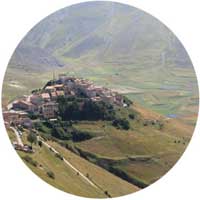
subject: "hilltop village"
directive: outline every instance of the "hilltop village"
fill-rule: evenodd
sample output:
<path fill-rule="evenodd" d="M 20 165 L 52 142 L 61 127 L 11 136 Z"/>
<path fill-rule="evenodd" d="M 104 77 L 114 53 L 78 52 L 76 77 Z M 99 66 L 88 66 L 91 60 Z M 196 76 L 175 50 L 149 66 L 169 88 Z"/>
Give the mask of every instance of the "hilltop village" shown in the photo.
<path fill-rule="evenodd" d="M 47 119 L 51 120 L 57 118 L 58 104 L 57 100 L 59 97 L 76 96 L 83 96 L 89 99 L 94 102 L 101 102 L 99 101 L 107 102 L 111 104 L 114 104 L 118 106 L 125 107 L 127 106 L 126 102 L 123 96 L 116 92 L 104 87 L 98 86 L 93 83 L 89 80 L 84 79 L 80 78 L 70 77 L 64 74 L 60 74 L 57 80 L 53 80 L 48 82 L 44 87 L 45 88 L 33 90 L 31 95 L 24 96 L 12 102 L 9 106 L 8 110 L 3 112 L 4 119 L 6 124 L 10 125 L 11 123 L 17 125 L 22 125 L 27 127 L 31 127 L 32 121 L 29 116 L 31 114 L 39 116 L 40 118 Z"/>

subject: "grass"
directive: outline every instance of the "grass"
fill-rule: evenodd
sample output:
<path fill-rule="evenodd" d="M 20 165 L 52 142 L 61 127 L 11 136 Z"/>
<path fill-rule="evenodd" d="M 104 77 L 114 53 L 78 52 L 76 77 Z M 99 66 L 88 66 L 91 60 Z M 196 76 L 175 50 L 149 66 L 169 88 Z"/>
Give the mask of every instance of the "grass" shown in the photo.
<path fill-rule="evenodd" d="M 96 138 L 74 144 L 76 147 L 87 154 L 87 152 L 94 155 L 95 159 L 95 163 L 106 158 L 115 161 L 113 167 L 125 173 L 129 176 L 135 179 L 140 180 L 146 184 L 150 184 L 162 176 L 173 166 L 183 153 L 190 139 L 193 128 L 192 126 L 186 125 L 175 119 L 165 121 L 165 118 L 158 114 L 147 110 L 135 105 L 135 108 L 141 116 L 140 120 L 130 120 L 131 125 L 131 129 L 127 131 L 125 130 L 119 130 L 113 127 L 107 122 L 100 121 L 91 123 L 84 122 L 76 124 L 76 128 L 84 131 L 91 131 L 95 130 Z M 164 125 L 161 131 L 157 125 L 151 125 L 143 126 L 142 119 L 159 119 Z M 149 161 L 141 158 L 149 157 Z M 120 162 L 124 159 L 127 162 Z M 136 158 L 134 159 L 128 159 L 130 158 Z"/>
<path fill-rule="evenodd" d="M 98 64 L 80 60 L 68 60 L 68 66 L 56 69 L 56 74 L 64 72 L 68 73 L 68 75 L 73 75 L 91 79 L 97 84 L 105 86 L 125 93 L 128 97 L 137 102 L 150 109 L 165 115 L 172 114 L 176 114 L 180 116 L 180 118 L 184 118 L 189 115 L 193 115 L 193 121 L 195 121 L 198 108 L 198 90 L 196 78 L 193 68 L 180 68 L 170 65 L 166 68 L 153 67 L 145 68 L 139 65 L 139 63 L 133 64 L 105 63 Z M 20 95 L 27 94 L 34 88 L 42 87 L 47 81 L 52 78 L 53 71 L 41 72 L 38 80 L 38 73 L 34 72 L 24 71 L 8 68 L 5 76 L 3 88 L 3 105 Z M 11 85 L 14 80 L 20 87 L 15 87 Z M 188 106 L 192 104 L 194 105 L 188 111 Z"/>
<path fill-rule="evenodd" d="M 61 146 L 58 144 L 54 142 L 49 142 L 54 148 L 66 158 L 69 160 L 71 164 L 77 168 L 82 172 L 84 172 L 85 175 L 88 174 L 90 178 L 98 187 L 102 188 L 103 191 L 108 191 L 109 194 L 113 197 L 115 197 L 127 194 L 138 190 L 138 188 L 119 178 L 110 173 L 103 169 L 91 163 Z M 117 190 L 115 189 L 118 188 Z"/>
<path fill-rule="evenodd" d="M 155 181 L 171 168 L 180 157 L 184 151 L 192 135 L 197 118 L 198 98 L 196 78 L 192 68 L 183 69 L 170 66 L 166 68 L 152 67 L 147 68 L 137 63 L 122 64 L 109 62 L 100 64 L 94 63 L 88 63 L 85 61 L 69 59 L 67 67 L 59 68 L 56 73 L 66 72 L 70 75 L 92 79 L 96 84 L 111 88 L 123 93 L 134 101 L 134 109 L 142 115 L 143 119 L 157 119 L 164 122 L 164 128 L 160 131 L 158 127 L 150 126 L 144 127 L 141 121 L 134 120 L 130 120 L 131 125 L 131 129 L 127 131 L 119 130 L 115 128 L 108 122 L 99 121 L 95 122 L 83 122 L 73 125 L 79 130 L 92 132 L 97 137 L 80 143 L 75 143 L 75 147 L 92 154 L 100 158 L 110 158 L 116 160 L 126 158 L 129 156 L 148 156 L 152 159 L 150 163 L 129 161 L 128 164 L 123 164 L 115 165 L 116 169 L 121 170 L 129 176 L 143 181 L 148 184 Z M 46 81 L 52 78 L 52 72 L 42 72 L 38 80 L 38 73 L 34 72 L 22 72 L 8 68 L 5 78 L 3 89 L 3 105 L 5 105 L 10 101 L 18 96 L 25 94 L 29 94 L 32 89 L 42 87 Z M 179 119 L 166 119 L 161 115 L 176 114 Z M 9 84 L 13 81 L 24 87 L 15 87 Z M 119 112 L 120 117 L 128 114 L 127 113 Z M 138 101 L 142 106 L 137 105 Z M 111 195 L 116 195 L 113 191 Z M 46 173 L 42 175 L 46 177 Z"/>
<path fill-rule="evenodd" d="M 36 152 L 33 154 L 29 155 L 33 160 L 37 161 L 38 165 L 38 167 L 36 167 L 31 164 L 26 162 L 26 163 L 31 170 L 41 178 L 48 183 L 54 186 L 59 189 L 69 193 L 74 194 L 81 196 L 88 197 L 97 197 L 101 198 L 105 197 L 104 193 L 100 190 L 93 187 L 84 180 L 74 172 L 71 168 L 64 164 L 61 160 L 56 157 L 55 157 L 54 153 L 49 150 L 44 144 L 42 148 L 37 147 Z M 46 174 L 50 171 L 53 172 L 55 176 L 54 180 Z M 20 157 L 24 157 L 27 154 L 23 152 L 18 152 L 20 156 Z"/>
<path fill-rule="evenodd" d="M 6 128 L 8 136 L 11 142 L 17 141 L 17 138 L 15 134 L 12 129 Z"/>
<path fill-rule="evenodd" d="M 32 162 L 25 162 L 32 171 L 45 181 L 50 184 L 57 188 L 69 193 L 78 195 L 80 196 L 98 198 L 104 198 L 108 196 L 105 193 L 106 190 L 113 197 L 124 195 L 137 191 L 138 189 L 137 187 L 117 177 L 103 169 L 89 162 L 73 153 L 61 146 L 57 143 L 53 142 L 49 142 L 58 152 L 74 166 L 82 172 L 85 176 L 88 174 L 90 179 L 97 185 L 97 189 L 93 187 L 83 179 L 74 171 L 69 167 L 54 153 L 48 148 L 44 145 L 40 148 L 38 145 L 34 144 L 33 147 L 36 153 L 30 154 L 18 151 L 18 153 L 22 159 L 28 155 L 33 162 L 37 162 L 37 167 L 32 164 Z M 28 143 L 26 137 L 27 133 L 25 131 L 22 138 L 24 143 Z M 54 178 L 49 177 L 49 172 L 53 172 Z M 116 190 L 119 185 L 120 189 Z"/>

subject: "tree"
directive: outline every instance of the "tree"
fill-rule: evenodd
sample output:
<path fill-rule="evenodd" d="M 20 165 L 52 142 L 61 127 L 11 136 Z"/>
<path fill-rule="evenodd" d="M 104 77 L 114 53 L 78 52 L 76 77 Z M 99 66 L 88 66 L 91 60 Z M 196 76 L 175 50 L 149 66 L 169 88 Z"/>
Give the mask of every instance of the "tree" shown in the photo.
<path fill-rule="evenodd" d="M 89 174 L 87 172 L 86 177 L 89 178 Z"/>
<path fill-rule="evenodd" d="M 129 113 L 129 118 L 134 120 L 135 118 L 135 116 L 132 112 L 130 115 Z"/>
<path fill-rule="evenodd" d="M 109 194 L 107 190 L 103 193 L 110 198 L 111 198 L 111 195 Z"/>
<path fill-rule="evenodd" d="M 39 140 L 38 143 L 39 146 L 42 147 L 42 141 Z"/>
<path fill-rule="evenodd" d="M 35 133 L 31 132 L 30 132 L 27 137 L 27 139 L 31 144 L 31 148 L 32 146 L 32 144 L 37 142 L 37 137 Z"/>
<path fill-rule="evenodd" d="M 130 128 L 130 124 L 128 120 L 124 118 L 122 119 L 117 119 L 113 120 L 112 125 L 116 127 L 117 128 L 127 130 Z"/>
<path fill-rule="evenodd" d="M 47 171 L 47 176 L 50 178 L 55 179 L 55 174 L 51 171 Z"/>

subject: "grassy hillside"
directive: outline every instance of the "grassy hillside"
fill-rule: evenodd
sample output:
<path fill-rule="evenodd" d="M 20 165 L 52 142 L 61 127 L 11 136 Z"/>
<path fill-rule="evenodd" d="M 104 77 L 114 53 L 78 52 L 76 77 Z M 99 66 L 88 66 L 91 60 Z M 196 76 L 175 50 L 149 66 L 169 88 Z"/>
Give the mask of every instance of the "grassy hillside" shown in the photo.
<path fill-rule="evenodd" d="M 42 137 L 55 141 L 54 143 L 50 142 L 58 151 L 64 151 L 65 148 L 75 153 L 85 159 L 105 169 L 115 175 L 141 188 L 144 188 L 157 180 L 165 174 L 177 161 L 183 153 L 191 138 L 194 129 L 193 125 L 185 124 L 180 120 L 168 118 L 150 110 L 144 108 L 137 104 L 134 104 L 130 107 L 125 108 L 115 107 L 115 115 L 113 120 L 89 120 L 81 119 L 73 121 L 70 124 L 64 121 L 50 122 L 44 122 L 37 124 L 36 129 L 39 130 Z M 128 128 L 117 126 L 113 123 L 116 119 L 124 119 L 129 122 Z M 55 130 L 49 129 L 52 127 L 59 127 Z"/>
<path fill-rule="evenodd" d="M 49 141 L 49 144 L 53 147 L 66 159 L 83 174 L 88 176 L 91 181 L 97 186 L 95 187 L 92 186 L 73 170 L 57 157 L 55 155 L 51 150 L 44 145 L 40 147 L 34 144 L 33 147 L 35 153 L 31 154 L 18 151 L 19 156 L 20 156 L 32 171 L 45 181 L 50 184 L 57 188 L 69 193 L 78 195 L 80 196 L 97 198 L 104 198 L 108 197 L 105 193 L 106 190 L 110 196 L 115 197 L 128 194 L 140 190 L 137 187 L 117 177 L 103 169 L 95 165 L 80 157 L 63 147 L 54 142 Z M 32 162 L 27 162 L 25 159 L 26 156 L 30 157 L 35 162 L 37 162 L 37 166 L 34 166 Z M 16 138 L 13 132 L 8 130 L 11 141 L 15 141 Z M 27 134 L 25 131 L 22 138 L 24 144 L 28 143 L 27 140 Z M 55 176 L 54 180 L 47 175 L 49 171 L 53 172 Z M 115 189 L 119 186 L 118 190 Z"/>
<path fill-rule="evenodd" d="M 103 122 L 82 122 L 75 125 L 77 129 L 84 131 L 90 131 L 96 134 L 96 138 L 74 144 L 75 146 L 81 154 L 82 156 L 95 163 L 105 168 L 115 174 L 139 186 L 148 185 L 161 177 L 173 166 L 183 153 L 190 139 L 193 130 L 192 126 L 185 125 L 177 120 L 165 118 L 159 115 L 147 111 L 135 106 L 136 110 L 142 115 L 140 119 L 131 121 L 131 129 L 127 131 L 123 130 L 118 130 L 107 123 Z M 152 120 L 158 120 L 162 122 L 163 126 L 162 127 L 157 124 L 152 124 Z M 145 120 L 151 120 L 144 124 Z"/>
<path fill-rule="evenodd" d="M 41 121 L 38 131 L 41 136 L 47 139 L 47 143 L 51 145 L 94 183 L 98 187 L 93 187 L 60 159 L 48 147 L 34 145 L 35 153 L 29 155 L 38 165 L 25 161 L 32 170 L 44 180 L 54 186 L 64 191 L 86 197 L 115 197 L 134 192 L 149 185 L 159 179 L 173 166 L 183 153 L 189 142 L 196 124 L 199 102 L 198 88 L 196 75 L 190 59 L 187 53 L 180 42 L 169 29 L 154 18 L 139 10 L 122 4 L 107 2 L 88 2 L 62 9 L 46 18 L 32 29 L 17 47 L 9 63 L 4 79 L 2 94 L 2 103 L 4 108 L 17 97 L 28 94 L 35 89 L 41 88 L 56 75 L 64 73 L 70 76 L 85 78 L 93 81 L 95 85 L 105 86 L 126 96 L 133 101 L 132 107 L 123 108 L 116 107 L 116 118 L 111 120 L 100 119 L 95 121 L 90 118 L 78 119 L 68 119 L 63 116 L 55 122 Z M 125 131 L 121 126 L 113 125 L 115 119 L 125 119 L 131 125 Z M 84 134 L 82 140 L 75 140 L 72 134 Z M 9 129 L 8 132 L 11 140 L 17 140 Z M 46 174 L 51 170 L 55 175 L 54 179 Z M 18 152 L 23 159 L 26 153 Z M 22 139 L 26 143 L 26 132 Z M 130 112 L 135 113 L 134 117 L 130 117 Z M 60 132 L 62 137 L 58 137 Z"/>

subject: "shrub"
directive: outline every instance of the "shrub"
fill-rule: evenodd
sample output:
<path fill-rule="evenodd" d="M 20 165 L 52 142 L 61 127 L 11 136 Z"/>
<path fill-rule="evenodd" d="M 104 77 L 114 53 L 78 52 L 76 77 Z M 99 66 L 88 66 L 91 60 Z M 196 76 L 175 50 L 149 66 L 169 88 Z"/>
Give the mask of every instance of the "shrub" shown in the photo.
<path fill-rule="evenodd" d="M 61 160 L 63 160 L 63 158 L 59 153 L 55 153 L 55 156 Z"/>
<path fill-rule="evenodd" d="M 47 173 L 46 173 L 49 178 L 55 179 L 55 174 L 51 171 L 47 171 Z"/>
<path fill-rule="evenodd" d="M 92 133 L 84 131 L 81 131 L 74 129 L 71 134 L 72 134 L 72 139 L 74 142 L 78 142 L 91 139 L 93 137 Z"/>
<path fill-rule="evenodd" d="M 24 160 L 28 163 L 34 166 L 35 167 L 37 167 L 38 164 L 37 161 L 33 160 L 32 157 L 31 157 L 27 155 L 23 157 L 23 161 Z"/>
<path fill-rule="evenodd" d="M 109 191 L 105 191 L 104 194 L 110 198 L 111 198 L 111 195 L 107 192 Z"/>
<path fill-rule="evenodd" d="M 71 134 L 69 133 L 61 127 L 53 127 L 51 131 L 51 135 L 56 138 L 63 140 L 67 140 L 71 139 Z"/>
<path fill-rule="evenodd" d="M 143 124 L 143 126 L 148 126 L 148 121 L 144 121 Z"/>
<path fill-rule="evenodd" d="M 38 144 L 41 148 L 42 146 L 42 141 L 38 141 Z"/>
<path fill-rule="evenodd" d="M 86 177 L 89 178 L 89 174 L 87 172 Z"/>
<path fill-rule="evenodd" d="M 135 115 L 133 114 L 129 114 L 129 118 L 131 119 L 135 119 Z"/>
<path fill-rule="evenodd" d="M 124 118 L 125 119 L 117 119 L 113 120 L 112 125 L 116 127 L 116 128 L 125 129 L 123 130 L 128 130 L 130 128 L 130 124 L 128 120 Z"/>

